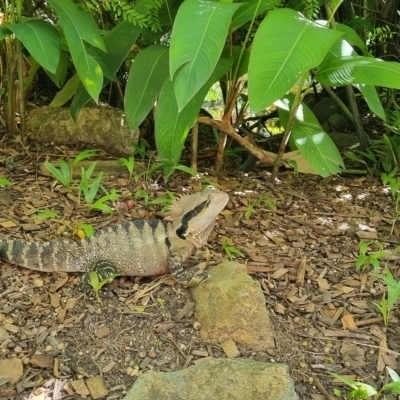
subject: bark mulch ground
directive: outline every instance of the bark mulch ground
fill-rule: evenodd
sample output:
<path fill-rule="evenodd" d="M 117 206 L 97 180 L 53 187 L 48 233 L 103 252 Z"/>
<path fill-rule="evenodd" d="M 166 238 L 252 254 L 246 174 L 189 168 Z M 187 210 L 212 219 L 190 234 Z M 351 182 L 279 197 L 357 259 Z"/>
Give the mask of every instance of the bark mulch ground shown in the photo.
<path fill-rule="evenodd" d="M 333 399 L 334 390 L 340 390 L 344 399 L 348 390 L 329 373 L 333 372 L 379 387 L 388 380 L 386 366 L 396 369 L 400 342 L 399 314 L 397 306 L 392 310 L 388 326 L 384 325 L 382 316 L 373 303 L 381 301 L 386 288 L 370 266 L 357 272 L 356 263 L 362 241 L 372 242 L 369 251 L 381 251 L 378 260 L 381 270 L 387 266 L 397 280 L 400 273 L 396 254 L 398 226 L 391 232 L 395 209 L 390 193 L 378 180 L 365 177 L 334 177 L 327 179 L 282 173 L 280 183 L 272 187 L 266 170 L 261 169 L 248 174 L 228 174 L 218 177 L 209 175 L 208 179 L 230 194 L 230 202 L 219 218 L 207 249 L 196 256 L 198 260 L 216 264 L 226 255 L 223 247 L 242 252 L 234 259 L 247 264 L 248 272 L 261 284 L 275 331 L 277 349 L 274 354 L 249 352 L 243 349 L 241 356 L 264 361 L 286 362 L 289 366 L 300 399 Z M 196 330 L 194 306 L 189 290 L 177 285 L 169 275 L 153 279 L 119 278 L 101 293 L 101 304 L 92 295 L 77 291 L 78 275 L 61 273 L 39 273 L 1 262 L 0 277 L 0 360 L 16 356 L 24 362 L 24 376 L 15 386 L 0 381 L 0 398 L 43 398 L 45 392 L 61 391 L 66 398 L 76 398 L 72 393 L 73 381 L 100 375 L 109 392 L 107 399 L 120 399 L 139 374 L 149 371 L 171 371 L 187 367 L 207 357 L 224 357 L 221 347 L 202 344 Z M 145 206 L 143 199 L 132 202 L 136 190 L 145 188 L 152 198 L 165 195 L 165 189 L 178 193 L 199 186 L 198 181 L 185 175 L 176 176 L 165 185 L 153 180 L 135 183 L 126 176 L 110 176 L 103 181 L 106 188 L 115 187 L 123 196 L 115 214 L 88 213 L 75 190 L 68 191 L 52 178 L 40 175 L 30 159 L 17 154 L 12 169 L 0 168 L 0 175 L 14 183 L 0 192 L 0 231 L 3 236 L 39 241 L 74 236 L 79 230 L 79 223 L 91 223 L 95 229 L 128 219 L 161 217 L 160 206 Z M 54 218 L 39 218 L 38 209 L 58 212 Z"/>

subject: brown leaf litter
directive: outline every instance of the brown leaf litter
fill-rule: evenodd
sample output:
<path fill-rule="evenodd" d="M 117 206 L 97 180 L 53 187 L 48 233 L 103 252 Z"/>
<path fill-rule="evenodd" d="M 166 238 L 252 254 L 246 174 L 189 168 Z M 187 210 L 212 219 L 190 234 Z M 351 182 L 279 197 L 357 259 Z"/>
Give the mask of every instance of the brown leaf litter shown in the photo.
<path fill-rule="evenodd" d="M 386 366 L 396 369 L 400 342 L 399 313 L 395 307 L 388 327 L 384 327 L 380 313 L 371 302 L 380 300 L 385 288 L 370 271 L 356 272 L 355 265 L 360 241 L 378 239 L 384 243 L 385 250 L 393 250 L 398 232 L 390 233 L 394 209 L 390 196 L 383 189 L 379 181 L 371 179 L 334 177 L 327 181 L 317 177 L 282 174 L 282 182 L 273 189 L 268 185 L 266 171 L 260 170 L 246 175 L 238 174 L 214 181 L 221 189 L 230 192 L 230 203 L 222 213 L 210 240 L 208 257 L 214 265 L 224 257 L 222 245 L 225 239 L 243 253 L 248 273 L 261 284 L 275 331 L 276 351 L 272 359 L 289 364 L 300 399 L 332 398 L 333 388 L 343 385 L 328 373 L 334 372 L 372 384 L 376 387 L 382 385 Z M 77 274 L 42 274 L 2 263 L 0 290 L 0 362 L 16 357 L 24 363 L 23 374 L 15 384 L 0 381 L 0 397 L 27 397 L 51 389 L 53 394 L 103 396 L 120 398 L 140 374 L 150 370 L 171 371 L 184 368 L 205 358 L 241 355 L 263 361 L 271 361 L 271 354 L 238 348 L 227 341 L 220 346 L 206 345 L 199 338 L 190 291 L 178 285 L 168 276 L 155 279 L 120 279 L 113 283 L 110 290 L 102 292 L 102 304 L 97 303 L 93 296 L 76 292 Z M 127 219 L 146 218 L 158 214 L 158 210 L 135 200 L 133 208 L 123 208 L 114 216 L 100 214 L 86 215 L 86 208 L 78 205 L 76 195 L 68 192 L 49 177 L 37 176 L 32 166 L 21 164 L 18 169 L 7 175 L 15 184 L 0 193 L 0 225 L 2 234 L 32 240 L 46 240 L 72 234 L 74 226 L 80 222 L 89 222 L 96 228 Z M 105 185 L 125 194 L 122 202 L 131 201 L 140 186 L 123 179 L 110 176 Z M 276 213 L 263 203 L 257 205 L 249 219 L 244 218 L 250 202 L 262 194 L 277 204 Z M 190 177 L 176 176 L 167 186 L 173 191 L 194 185 Z M 40 207 L 58 212 L 59 218 L 38 219 L 35 212 Z M 399 280 L 398 257 L 393 257 L 384 262 Z M 163 195 L 163 188 L 151 192 L 151 196 Z"/>

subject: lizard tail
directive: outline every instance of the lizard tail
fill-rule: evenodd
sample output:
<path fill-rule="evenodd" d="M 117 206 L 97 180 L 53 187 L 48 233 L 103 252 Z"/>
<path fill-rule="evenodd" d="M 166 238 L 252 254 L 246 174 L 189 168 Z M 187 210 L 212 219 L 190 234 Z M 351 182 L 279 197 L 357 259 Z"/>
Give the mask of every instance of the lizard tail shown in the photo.
<path fill-rule="evenodd" d="M 30 242 L 23 240 L 18 240 L 0 239 L 0 259 L 22 267 L 34 270 L 48 272 L 58 271 L 71 272 L 86 272 L 84 266 L 75 262 L 74 252 L 75 244 L 73 241 L 53 241 L 40 243 Z"/>

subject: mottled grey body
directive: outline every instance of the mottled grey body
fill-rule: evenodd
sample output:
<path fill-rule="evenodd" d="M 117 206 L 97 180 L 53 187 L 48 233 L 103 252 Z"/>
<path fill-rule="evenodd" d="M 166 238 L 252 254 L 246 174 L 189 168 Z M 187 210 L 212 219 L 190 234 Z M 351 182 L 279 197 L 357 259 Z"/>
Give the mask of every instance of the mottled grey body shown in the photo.
<path fill-rule="evenodd" d="M 216 217 L 225 206 L 228 200 L 228 194 L 215 190 L 208 190 L 184 197 L 177 201 L 169 213 L 165 220 L 150 219 L 146 220 L 137 220 L 103 228 L 96 233 L 93 237 L 78 241 L 63 240 L 38 243 L 21 240 L 5 239 L 0 239 L 0 259 L 30 269 L 47 272 L 57 271 L 72 272 L 88 272 L 96 261 L 108 261 L 120 275 L 147 276 L 163 274 L 169 271 L 180 281 L 187 281 L 187 277 L 180 263 L 186 260 L 200 247 L 205 244 L 214 225 Z"/>
<path fill-rule="evenodd" d="M 92 264 L 100 260 L 110 261 L 118 273 L 125 275 L 143 276 L 160 274 L 168 271 L 168 255 L 170 250 L 167 244 L 167 239 L 169 235 L 174 243 L 172 224 L 160 220 L 152 219 L 150 220 L 138 220 L 104 228 L 96 233 L 93 237 L 78 241 L 63 240 L 38 243 L 19 240 L 0 239 L 0 258 L 17 265 L 30 269 L 47 272 L 55 271 L 74 272 L 87 272 Z M 183 240 L 186 246 L 188 259 L 195 246 Z"/>

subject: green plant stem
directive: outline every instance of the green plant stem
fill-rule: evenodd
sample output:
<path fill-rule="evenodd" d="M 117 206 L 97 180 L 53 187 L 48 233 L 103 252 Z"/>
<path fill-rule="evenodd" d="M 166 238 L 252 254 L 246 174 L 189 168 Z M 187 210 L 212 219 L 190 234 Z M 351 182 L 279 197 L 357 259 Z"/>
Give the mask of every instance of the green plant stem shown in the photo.
<path fill-rule="evenodd" d="M 366 149 L 368 146 L 368 138 L 364 129 L 362 125 L 361 120 L 352 85 L 346 85 L 345 88 L 351 112 L 352 118 L 350 119 L 353 123 L 355 127 L 360 143 L 362 149 Z M 337 29 L 335 20 L 334 15 L 340 5 L 339 1 L 334 9 L 330 8 L 329 4 L 325 4 L 325 6 L 328 17 L 330 27 L 335 30 Z M 338 103 L 339 107 L 341 105 Z M 349 115 L 346 113 L 347 117 Z"/>
<path fill-rule="evenodd" d="M 15 39 L 16 54 L 17 60 L 17 73 L 18 79 L 19 99 L 19 108 L 20 126 L 21 140 L 24 146 L 27 144 L 26 129 L 25 101 L 24 75 L 23 72 L 23 56 L 21 48 L 21 42 L 17 39 Z"/>
<path fill-rule="evenodd" d="M 324 89 L 333 99 L 338 105 L 340 108 L 345 114 L 348 119 L 354 124 L 355 124 L 355 122 L 353 116 L 348 108 L 330 87 L 323 85 L 322 86 Z"/>
<path fill-rule="evenodd" d="M 302 89 L 306 80 L 308 73 L 308 71 L 302 75 L 293 103 L 293 105 L 286 128 L 286 129 L 281 142 L 274 165 L 270 180 L 273 185 L 276 179 L 286 146 L 290 136 L 291 132 L 296 116 L 297 110 L 301 102 Z"/>

